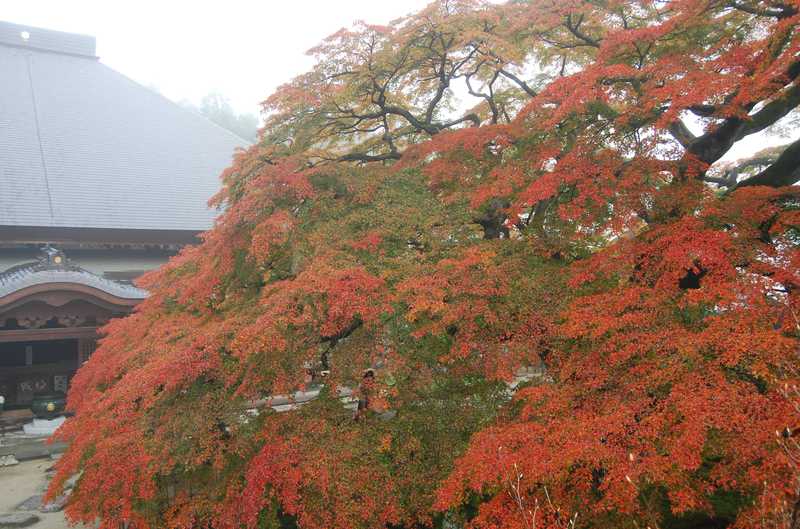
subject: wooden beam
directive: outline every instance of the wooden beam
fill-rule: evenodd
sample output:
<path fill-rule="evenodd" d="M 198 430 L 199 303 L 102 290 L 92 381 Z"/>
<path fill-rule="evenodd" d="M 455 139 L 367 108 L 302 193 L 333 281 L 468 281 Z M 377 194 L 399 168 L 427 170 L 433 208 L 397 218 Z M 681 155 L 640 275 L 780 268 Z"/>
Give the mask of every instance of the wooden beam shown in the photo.
<path fill-rule="evenodd" d="M 97 327 L 76 327 L 74 328 L 29 329 L 0 330 L 0 343 L 32 341 L 58 340 L 63 339 L 96 339 L 97 335 Z"/>
<path fill-rule="evenodd" d="M 140 229 L 86 228 L 28 226 L 0 226 L 0 240 L 6 244 L 11 243 L 40 244 L 50 243 L 54 244 L 75 243 L 105 245 L 106 244 L 138 246 L 157 245 L 175 245 L 196 244 L 200 241 L 198 237 L 202 230 L 162 230 Z"/>

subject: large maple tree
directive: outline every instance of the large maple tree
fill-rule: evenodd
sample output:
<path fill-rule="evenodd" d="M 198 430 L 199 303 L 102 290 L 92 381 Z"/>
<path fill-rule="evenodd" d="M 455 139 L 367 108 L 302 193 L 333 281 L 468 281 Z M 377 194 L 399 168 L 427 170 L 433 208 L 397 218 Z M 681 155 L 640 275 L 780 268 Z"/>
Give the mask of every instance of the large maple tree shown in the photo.
<path fill-rule="evenodd" d="M 67 510 L 71 519 L 148 527 L 500 527 L 749 527 L 800 524 L 795 472 L 787 446 L 798 420 L 787 389 L 797 382 L 800 235 L 800 140 L 739 172 L 720 160 L 738 141 L 791 120 L 800 101 L 800 3 L 795 0 L 521 1 L 497 4 L 468 0 L 443 0 L 387 26 L 358 25 L 335 33 L 313 50 L 317 66 L 276 91 L 264 104 L 266 122 L 260 143 L 237 155 L 215 202 L 225 209 L 203 240 L 142 281 L 152 294 L 132 316 L 110 323 L 100 347 L 73 381 L 68 403 L 75 415 L 58 434 L 70 443 L 50 492 L 79 473 Z"/>

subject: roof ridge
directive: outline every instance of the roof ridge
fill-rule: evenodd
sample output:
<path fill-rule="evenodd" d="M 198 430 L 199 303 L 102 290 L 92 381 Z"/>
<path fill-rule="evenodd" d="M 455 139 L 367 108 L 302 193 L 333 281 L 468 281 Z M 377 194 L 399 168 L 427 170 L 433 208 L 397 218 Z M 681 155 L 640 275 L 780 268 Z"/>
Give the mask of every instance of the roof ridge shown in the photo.
<path fill-rule="evenodd" d="M 14 266 L 0 273 L 0 298 L 30 286 L 55 282 L 80 284 L 98 289 L 110 294 L 127 299 L 145 299 L 149 292 L 134 285 L 127 285 L 101 276 L 74 264 L 51 265 L 47 261 L 41 260 Z"/>
<path fill-rule="evenodd" d="M 75 58 L 90 60 L 99 61 L 100 57 L 96 55 L 88 55 L 79 53 L 57 50 L 50 48 L 16 44 L 0 41 L 0 47 L 4 47 L 30 51 L 40 53 L 45 53 L 59 55 L 63 55 Z"/>
<path fill-rule="evenodd" d="M 19 24 L 0 20 L 0 44 L 8 46 L 90 58 L 96 58 L 96 40 L 94 36 L 55 30 L 34 26 Z"/>

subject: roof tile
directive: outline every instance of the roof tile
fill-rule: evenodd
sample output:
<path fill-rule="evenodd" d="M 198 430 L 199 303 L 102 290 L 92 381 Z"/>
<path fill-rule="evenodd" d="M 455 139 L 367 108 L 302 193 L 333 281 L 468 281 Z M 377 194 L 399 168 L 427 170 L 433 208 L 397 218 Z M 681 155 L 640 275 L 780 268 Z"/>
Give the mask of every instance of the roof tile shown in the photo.
<path fill-rule="evenodd" d="M 3 28 L 14 25 L 0 23 L 0 145 L 0 226 L 31 226 L 202 231 L 210 227 L 217 212 L 207 207 L 207 201 L 220 187 L 219 174 L 230 164 L 235 148 L 248 145 L 245 140 L 125 77 L 92 57 L 3 45 Z"/>

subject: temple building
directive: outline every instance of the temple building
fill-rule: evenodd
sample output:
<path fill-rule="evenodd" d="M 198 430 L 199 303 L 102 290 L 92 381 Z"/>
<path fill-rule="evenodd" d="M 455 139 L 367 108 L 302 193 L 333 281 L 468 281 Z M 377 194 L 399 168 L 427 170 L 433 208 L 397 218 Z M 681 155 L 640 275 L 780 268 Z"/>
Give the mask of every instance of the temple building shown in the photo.
<path fill-rule="evenodd" d="M 208 199 L 219 189 L 219 174 L 230 164 L 235 149 L 246 146 L 247 141 L 140 85 L 100 62 L 93 37 L 0 22 L 0 171 L 0 394 L 6 397 L 6 407 L 27 406 L 37 393 L 64 392 L 76 370 L 96 348 L 97 328 L 112 318 L 126 314 L 148 294 L 132 284 L 136 277 L 160 264 L 211 226 L 217 212 L 207 206 Z"/>

